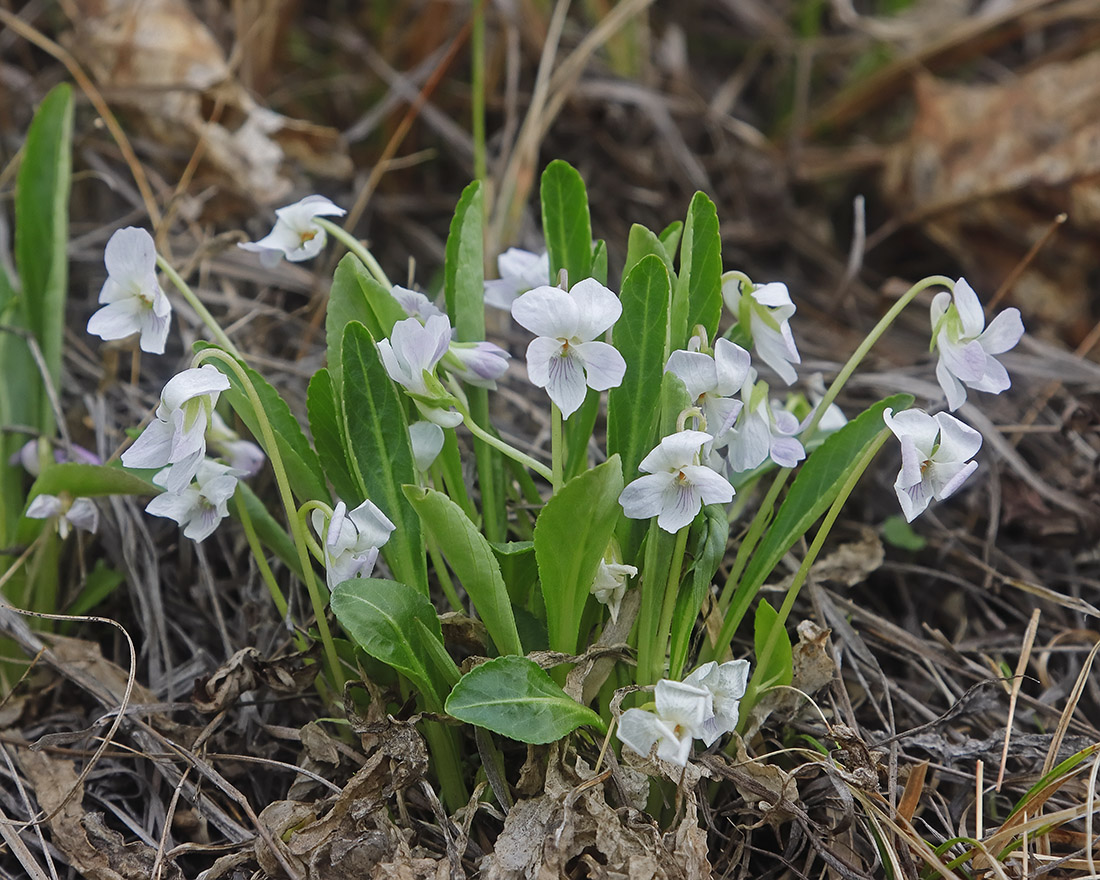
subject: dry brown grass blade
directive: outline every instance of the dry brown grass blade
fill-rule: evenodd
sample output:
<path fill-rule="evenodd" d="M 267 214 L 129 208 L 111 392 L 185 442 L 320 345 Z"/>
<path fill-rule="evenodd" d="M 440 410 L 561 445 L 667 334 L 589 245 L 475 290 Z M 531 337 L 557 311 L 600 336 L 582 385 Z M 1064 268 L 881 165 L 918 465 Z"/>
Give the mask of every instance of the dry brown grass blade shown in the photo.
<path fill-rule="evenodd" d="M 911 822 L 922 795 L 929 765 L 929 761 L 925 760 L 912 767 L 897 808 L 897 814 L 907 822 Z"/>
<path fill-rule="evenodd" d="M 1006 721 L 1004 742 L 995 790 L 999 792 L 1002 786 L 1007 762 L 1009 746 L 1016 707 L 1025 671 L 1029 662 L 1036 635 L 1041 614 L 1041 610 L 1037 607 L 1033 612 L 1026 631 L 1011 688 L 1008 712 Z"/>
<path fill-rule="evenodd" d="M 1061 715 L 1053 736 L 1042 770 L 1043 774 L 1051 772 L 1057 762 L 1057 757 L 1071 719 L 1076 709 L 1086 685 L 1097 654 L 1100 649 L 1100 640 L 1093 647 L 1087 656 Z"/>
<path fill-rule="evenodd" d="M 140 192 L 152 225 L 157 228 L 161 222 L 162 216 L 147 176 L 126 135 L 101 93 L 68 51 L 33 27 L 0 6 L 0 22 L 62 63 L 87 97 L 101 118 L 117 144 Z"/>

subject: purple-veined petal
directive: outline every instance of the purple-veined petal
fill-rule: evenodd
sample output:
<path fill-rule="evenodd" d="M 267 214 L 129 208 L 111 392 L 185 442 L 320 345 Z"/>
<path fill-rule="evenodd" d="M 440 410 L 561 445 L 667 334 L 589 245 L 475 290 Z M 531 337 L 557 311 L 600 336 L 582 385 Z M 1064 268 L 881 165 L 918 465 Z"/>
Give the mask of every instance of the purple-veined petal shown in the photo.
<path fill-rule="evenodd" d="M 942 331 L 937 341 L 941 359 L 951 373 L 963 382 L 968 383 L 979 380 L 985 371 L 988 356 L 979 341 L 974 339 L 963 344 L 951 342 L 947 337 L 947 332 Z"/>
<path fill-rule="evenodd" d="M 691 524 L 700 511 L 702 504 L 698 487 L 689 481 L 674 480 L 666 486 L 663 501 L 663 507 L 658 515 L 657 522 L 659 527 L 672 534 Z"/>
<path fill-rule="evenodd" d="M 722 476 L 710 468 L 704 465 L 688 465 L 681 469 L 685 477 L 695 488 L 703 504 L 726 503 L 731 501 L 735 493 L 733 486 Z"/>
<path fill-rule="evenodd" d="M 546 336 L 538 336 L 530 342 L 526 351 L 526 362 L 529 381 L 537 387 L 545 388 L 549 382 L 550 372 L 550 362 L 552 358 L 560 357 L 562 344 L 558 339 Z"/>
<path fill-rule="evenodd" d="M 769 453 L 772 460 L 781 467 L 788 468 L 793 468 L 807 456 L 802 443 L 793 437 L 773 437 Z"/>
<path fill-rule="evenodd" d="M 1002 364 L 990 355 L 987 359 L 985 370 L 982 376 L 975 381 L 968 382 L 969 387 L 981 391 L 996 394 L 1000 393 L 1011 387 L 1011 380 L 1009 374 Z"/>
<path fill-rule="evenodd" d="M 907 487 L 901 485 L 900 480 L 893 485 L 903 513 L 907 522 L 911 522 L 926 509 L 932 498 L 930 488 L 923 480 L 914 485 Z"/>
<path fill-rule="evenodd" d="M 625 487 L 619 497 L 619 502 L 628 518 L 637 519 L 647 519 L 659 514 L 665 502 L 666 488 L 676 480 L 671 473 L 660 472 L 639 477 Z"/>
<path fill-rule="evenodd" d="M 545 388 L 551 399 L 561 411 L 563 418 L 568 419 L 584 402 L 588 386 L 584 371 L 584 361 L 576 350 L 571 347 L 550 358 L 548 364 L 548 376 Z"/>

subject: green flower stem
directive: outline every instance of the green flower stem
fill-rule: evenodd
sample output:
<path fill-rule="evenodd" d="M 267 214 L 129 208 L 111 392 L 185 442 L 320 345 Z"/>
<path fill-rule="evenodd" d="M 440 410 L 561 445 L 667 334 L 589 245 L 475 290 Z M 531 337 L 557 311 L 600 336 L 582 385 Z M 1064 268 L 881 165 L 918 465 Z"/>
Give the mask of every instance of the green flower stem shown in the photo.
<path fill-rule="evenodd" d="M 843 485 L 823 520 L 799 568 L 795 574 L 777 616 L 777 620 L 760 654 L 756 659 L 757 670 L 767 668 L 779 639 L 779 633 L 784 629 L 796 599 L 809 574 L 811 568 L 850 494 L 882 446 L 891 435 L 889 428 L 884 428 L 873 443 L 868 447 Z M 746 723 L 751 715 L 751 710 L 761 692 L 770 686 L 770 682 L 759 682 L 754 678 L 749 684 L 741 703 L 741 717 Z M 719 636 L 719 644 L 723 644 Z"/>
<path fill-rule="evenodd" d="M 483 441 L 488 445 L 498 450 L 508 457 L 540 475 L 549 482 L 553 481 L 552 471 L 536 460 L 516 449 L 506 442 L 481 428 L 474 420 L 468 410 L 459 404 L 455 404 L 457 411 L 462 415 L 466 426 L 474 436 Z"/>
<path fill-rule="evenodd" d="M 954 281 L 946 276 L 936 275 L 926 277 L 915 284 L 889 309 L 854 352 L 828 388 L 822 401 L 817 406 L 813 417 L 801 435 L 803 445 L 810 440 L 815 432 L 822 417 L 861 362 L 873 346 L 905 308 L 917 295 L 930 287 L 941 286 L 950 291 L 954 290 Z"/>
<path fill-rule="evenodd" d="M 551 447 L 552 469 L 551 480 L 552 492 L 556 494 L 561 488 L 563 484 L 563 464 L 565 456 L 562 413 L 556 403 L 551 402 Z"/>
<path fill-rule="evenodd" d="M 669 567 L 655 643 L 660 649 L 660 653 L 657 657 L 659 665 L 652 673 L 653 680 L 663 677 L 668 650 L 672 620 L 679 591 L 679 587 L 690 524 L 678 531 Z"/>
<path fill-rule="evenodd" d="M 235 498 L 237 515 L 244 530 L 247 542 L 281 619 L 286 620 L 289 615 L 289 608 L 288 603 L 267 561 L 259 538 L 243 497 L 238 493 Z M 295 638 L 300 650 L 305 648 L 304 639 L 296 632 Z"/>
<path fill-rule="evenodd" d="M 322 228 L 339 241 L 355 256 L 359 259 L 378 282 L 384 286 L 387 291 L 392 288 L 392 284 L 371 252 L 357 239 L 342 227 L 322 217 L 315 216 L 312 221 Z"/>
<path fill-rule="evenodd" d="M 812 438 L 822 417 L 872 347 L 917 295 L 931 286 L 942 286 L 953 291 L 954 281 L 946 276 L 934 275 L 918 281 L 889 309 L 852 354 L 826 392 L 813 417 L 800 437 L 804 445 Z M 723 612 L 727 612 L 737 583 L 766 527 L 771 518 L 775 503 L 793 469 L 779 469 L 765 498 L 759 508 L 740 547 L 718 603 Z M 732 637 L 732 630 L 729 619 L 723 623 L 722 633 Z M 711 648 L 705 649 L 705 653 L 722 651 L 722 638 Z M 747 280 L 741 272 L 726 273 Z M 741 621 L 735 621 L 734 628 Z"/>
<path fill-rule="evenodd" d="M 210 359 L 221 361 L 233 372 L 244 389 L 261 430 L 263 444 L 274 473 L 290 531 L 298 553 L 300 564 L 324 649 L 331 682 L 334 690 L 338 694 L 342 692 L 345 681 L 333 639 L 325 615 L 327 596 L 322 594 L 320 584 L 314 574 L 306 535 L 299 517 L 273 430 L 253 385 L 240 364 L 231 355 L 216 349 L 205 349 L 197 354 L 193 360 L 194 367 Z"/>
<path fill-rule="evenodd" d="M 302 534 L 311 553 L 320 564 L 325 565 L 325 557 L 323 549 L 309 530 L 308 514 L 315 510 L 319 510 L 324 514 L 326 521 L 331 519 L 334 510 L 327 504 L 317 500 L 309 500 L 299 508 L 297 514 Z"/>
<path fill-rule="evenodd" d="M 218 345 L 230 352 L 236 357 L 243 359 L 241 353 L 225 333 L 206 307 L 177 272 L 163 257 L 157 254 L 157 264 L 208 328 Z"/>
<path fill-rule="evenodd" d="M 659 666 L 656 639 L 650 636 L 657 631 L 663 601 L 662 588 L 668 582 L 659 575 L 661 531 L 655 518 L 652 518 L 646 539 L 641 587 L 641 605 L 636 628 L 638 658 L 636 684 L 647 685 L 656 683 L 654 672 Z M 659 650 L 666 650 L 663 644 Z"/>
<path fill-rule="evenodd" d="M 426 539 L 426 548 L 444 595 L 454 612 L 465 613 L 465 609 L 458 595 L 435 540 L 429 536 Z"/>

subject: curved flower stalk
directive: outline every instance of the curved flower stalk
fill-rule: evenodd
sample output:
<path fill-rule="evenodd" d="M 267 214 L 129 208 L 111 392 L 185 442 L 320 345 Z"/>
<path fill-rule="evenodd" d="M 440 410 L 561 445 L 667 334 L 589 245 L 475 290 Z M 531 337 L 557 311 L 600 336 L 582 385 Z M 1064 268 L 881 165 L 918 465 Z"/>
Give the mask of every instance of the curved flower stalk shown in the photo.
<path fill-rule="evenodd" d="M 503 310 L 510 309 L 515 299 L 524 292 L 533 288 L 547 284 L 549 280 L 549 257 L 546 251 L 539 254 L 513 247 L 498 256 L 497 260 L 499 279 L 484 281 L 484 300 L 486 305 Z"/>
<path fill-rule="evenodd" d="M 955 411 L 967 400 L 967 388 L 998 394 L 1012 386 L 1006 370 L 994 356 L 1010 350 L 1018 343 L 1024 332 L 1019 310 L 1012 308 L 1001 311 L 986 328 L 984 313 L 978 297 L 966 280 L 960 277 L 955 283 L 953 293 L 942 291 L 935 296 L 931 305 L 932 347 L 940 352 L 935 374 L 947 398 L 949 410 Z"/>
<path fill-rule="evenodd" d="M 800 364 L 800 358 L 788 320 L 797 311 L 785 284 L 776 282 L 755 286 L 746 295 L 743 288 L 748 282 L 738 273 L 727 273 L 723 276 L 722 293 L 726 305 L 737 318 L 738 322 L 751 336 L 756 353 L 788 386 L 795 381 L 797 374 L 792 364 Z"/>
<path fill-rule="evenodd" d="M 259 241 L 238 243 L 238 247 L 258 254 L 262 265 L 272 269 L 284 258 L 294 262 L 307 260 L 317 256 L 325 246 L 327 239 L 325 230 L 313 220 L 320 216 L 342 216 L 347 212 L 321 195 L 310 195 L 294 204 L 275 210 L 277 220 L 271 232 Z"/>
<path fill-rule="evenodd" d="M 732 473 L 740 473 L 757 467 L 769 458 L 781 467 L 792 468 L 805 458 L 806 454 L 802 443 L 794 437 L 800 427 L 797 417 L 786 410 L 772 406 L 767 383 L 763 381 L 755 382 L 755 371 L 751 370 L 741 391 L 745 404 L 738 415 L 734 426 L 723 436 L 716 440 L 716 446 L 728 445 L 727 460 Z"/>
<path fill-rule="evenodd" d="M 939 413 L 933 416 L 915 408 L 895 414 L 888 407 L 884 413 L 884 421 L 902 444 L 902 466 L 894 485 L 895 491 L 907 521 L 911 522 L 926 509 L 932 499 L 942 500 L 953 494 L 977 468 L 977 462 L 970 460 L 981 448 L 982 434 L 947 413 Z"/>
<path fill-rule="evenodd" d="M 512 315 L 519 324 L 536 335 L 526 351 L 528 375 L 534 385 L 544 388 L 566 419 L 576 411 L 583 402 L 588 388 L 604 391 L 621 384 L 626 367 L 624 358 L 612 345 L 595 340 L 616 322 L 622 313 L 621 303 L 614 293 L 594 279 L 588 278 L 577 283 L 568 291 L 549 286 L 537 287 L 518 297 L 512 304 Z"/>
<path fill-rule="evenodd" d="M 157 254 L 152 236 L 143 228 L 127 227 L 114 232 L 105 247 L 104 260 L 108 275 L 97 300 L 104 306 L 92 315 L 87 326 L 88 332 L 105 340 L 118 340 L 138 333 L 140 349 L 149 353 L 163 354 L 171 320 L 171 305 L 156 279 Z"/>
<path fill-rule="evenodd" d="M 679 350 L 671 354 L 665 367 L 665 372 L 672 372 L 682 380 L 694 405 L 699 407 L 706 420 L 706 428 L 715 438 L 721 438 L 733 425 L 743 405 L 742 401 L 731 397 L 741 390 L 750 371 L 750 356 L 747 350 L 720 336 L 715 343 L 713 356 L 699 351 Z"/>
<path fill-rule="evenodd" d="M 344 502 L 340 501 L 327 518 L 322 510 L 314 509 L 311 515 L 311 522 L 322 543 L 327 583 L 330 591 L 346 580 L 371 577 L 381 547 L 386 543 L 395 526 L 381 510 L 368 499 L 349 512 Z"/>
<path fill-rule="evenodd" d="M 211 364 L 177 373 L 164 387 L 154 420 L 122 455 L 123 465 L 134 468 L 161 468 L 169 466 L 161 475 L 169 492 L 178 493 L 184 490 L 195 476 L 206 453 L 206 432 L 219 395 L 230 387 L 228 378 Z"/>
<path fill-rule="evenodd" d="M 730 502 L 735 494 L 733 486 L 723 477 L 710 468 L 698 463 L 702 447 L 713 439 L 709 433 L 686 430 L 665 437 L 640 463 L 639 469 L 647 474 L 633 481 L 623 489 L 618 500 L 628 518 L 641 519 L 657 516 L 658 527 L 674 534 L 691 523 L 704 504 Z"/>
<path fill-rule="evenodd" d="M 228 502 L 236 490 L 239 473 L 226 465 L 205 458 L 198 465 L 193 483 L 176 492 L 169 490 L 153 498 L 147 506 L 145 511 L 151 515 L 173 519 L 183 528 L 185 536 L 198 543 L 211 535 L 223 519 L 228 516 Z M 152 478 L 155 484 L 166 487 L 177 477 L 173 468 L 167 468 Z"/>
<path fill-rule="evenodd" d="M 61 540 L 66 539 L 73 527 L 92 533 L 96 532 L 98 527 L 98 510 L 91 498 L 83 497 L 72 498 L 65 493 L 61 496 L 41 494 L 33 498 L 26 511 L 26 517 L 36 519 L 45 519 L 56 518 L 56 527 Z"/>

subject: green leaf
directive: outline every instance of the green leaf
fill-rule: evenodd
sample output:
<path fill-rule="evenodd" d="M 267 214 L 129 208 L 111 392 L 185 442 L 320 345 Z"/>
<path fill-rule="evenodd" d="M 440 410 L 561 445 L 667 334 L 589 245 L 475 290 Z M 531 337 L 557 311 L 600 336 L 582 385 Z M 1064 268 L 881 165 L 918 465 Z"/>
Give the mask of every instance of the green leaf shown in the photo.
<path fill-rule="evenodd" d="M 671 324 L 671 341 L 673 350 L 684 347 L 695 325 L 702 324 L 707 328 L 708 339 L 712 339 L 717 329 L 722 306 L 721 287 L 721 243 L 717 213 L 713 203 L 703 192 L 697 192 L 690 203 L 681 243 L 680 270 L 673 296 Z"/>
<path fill-rule="evenodd" d="M 588 462 L 588 447 L 599 412 L 600 392 L 588 388 L 584 402 L 564 423 L 564 433 L 566 449 L 566 459 L 564 463 L 564 477 L 569 479 L 586 469 Z"/>
<path fill-rule="evenodd" d="M 792 484 L 769 529 L 756 548 L 736 590 L 726 617 L 727 621 L 740 622 L 760 587 L 783 557 L 829 507 L 864 452 L 874 443 L 884 428 L 883 411 L 888 407 L 899 412 L 913 403 L 913 395 L 899 394 L 878 402 L 836 432 L 828 436 L 819 448 L 810 455 Z"/>
<path fill-rule="evenodd" d="M 363 490 L 352 473 L 347 453 L 342 411 L 338 402 L 330 371 L 325 367 L 316 372 L 310 381 L 307 392 L 307 410 L 311 432 L 324 473 L 333 486 L 338 497 L 346 502 L 351 509 L 357 506 L 364 500 Z"/>
<path fill-rule="evenodd" d="M 428 591 L 424 541 L 418 517 L 401 489 L 404 484 L 416 484 L 417 477 L 406 418 L 399 393 L 386 372 L 369 331 L 362 323 L 352 322 L 345 329 L 342 346 L 343 368 L 343 404 L 352 470 L 368 496 L 397 526 L 382 551 L 396 578 L 417 588 L 426 596 Z"/>
<path fill-rule="evenodd" d="M 680 680 L 688 652 L 691 635 L 712 580 L 724 557 L 728 541 L 729 525 L 724 508 L 720 505 L 708 505 L 703 508 L 704 517 L 693 524 L 692 534 L 696 539 L 690 583 L 681 587 L 673 614 L 670 638 L 670 678 Z"/>
<path fill-rule="evenodd" d="M 111 567 L 101 558 L 96 560 L 93 568 L 88 571 L 84 585 L 79 593 L 68 606 L 64 613 L 75 616 L 86 615 L 108 598 L 126 579 L 123 573 Z"/>
<path fill-rule="evenodd" d="M 354 255 L 348 254 L 341 259 L 335 272 L 329 294 L 326 316 L 327 363 L 336 393 L 340 392 L 342 362 L 341 349 L 345 327 L 353 320 L 365 325 L 373 338 L 379 340 L 389 336 L 395 323 L 407 317 L 403 309 L 391 293 L 380 284 Z"/>
<path fill-rule="evenodd" d="M 265 378 L 238 359 L 234 358 L 253 386 L 265 416 L 274 432 L 276 445 L 293 492 L 300 503 L 310 500 L 321 500 L 328 503 L 331 498 L 320 461 L 286 402 Z M 207 360 L 229 378 L 230 388 L 221 395 L 232 407 L 258 442 L 265 443 L 259 420 L 237 374 L 218 357 Z M 200 341 L 193 346 L 196 352 L 212 349 L 224 351 L 215 345 Z M 270 458 L 272 450 L 265 450 Z"/>
<path fill-rule="evenodd" d="M 499 652 L 503 654 L 523 654 L 512 610 L 511 601 L 492 547 L 458 505 L 441 492 L 408 484 L 404 488 L 405 494 L 419 515 L 426 531 L 433 537 L 465 589 Z"/>
<path fill-rule="evenodd" d="M 684 223 L 680 221 L 675 221 L 667 226 L 658 236 L 670 260 L 676 252 L 678 246 L 682 235 Z"/>
<path fill-rule="evenodd" d="M 769 641 L 773 643 L 770 655 L 764 665 L 757 665 L 753 675 L 753 691 L 758 694 L 769 687 L 790 685 L 793 679 L 793 658 L 791 641 L 776 612 L 765 599 L 761 599 L 756 610 L 754 630 L 754 645 L 757 663 L 760 663 Z"/>
<path fill-rule="evenodd" d="M 586 190 L 580 174 L 564 160 L 553 160 L 542 174 L 540 194 L 543 228 L 550 264 L 550 277 L 556 285 L 561 268 L 566 270 L 569 288 L 579 281 L 591 276 L 592 242 L 591 224 Z"/>
<path fill-rule="evenodd" d="M 886 518 L 881 527 L 881 533 L 884 541 L 896 548 L 913 551 L 919 551 L 927 545 L 927 540 L 915 531 L 902 515 L 893 515 Z"/>
<path fill-rule="evenodd" d="M 621 514 L 617 500 L 624 486 L 619 456 L 612 456 L 608 461 L 570 480 L 545 505 L 537 520 L 534 532 L 535 552 L 546 610 L 549 638 L 551 649 L 576 654 L 581 617 L 600 561 L 607 548 Z"/>
<path fill-rule="evenodd" d="M 591 277 L 595 278 L 600 284 L 606 286 L 608 277 L 608 254 L 606 244 L 604 240 L 600 239 L 593 244 Z"/>
<path fill-rule="evenodd" d="M 585 723 L 605 732 L 607 727 L 600 716 L 571 698 L 535 663 L 523 657 L 510 656 L 495 659 L 475 667 L 458 682 L 446 700 L 446 712 L 456 718 L 518 741 L 530 744 L 546 744 L 560 739 Z"/>
<path fill-rule="evenodd" d="M 533 541 L 515 541 L 504 543 L 492 543 L 491 546 L 496 557 L 513 606 L 513 614 L 518 608 L 526 606 L 531 590 L 537 581 L 538 575 Z M 526 643 L 521 634 L 521 642 Z"/>
<path fill-rule="evenodd" d="M 635 478 L 639 461 L 655 446 L 659 399 L 651 390 L 660 386 L 664 369 L 664 350 L 670 289 L 670 277 L 665 265 L 658 256 L 650 254 L 642 258 L 624 278 L 620 296 L 623 312 L 615 328 L 615 336 L 630 343 L 620 346 L 627 367 L 622 384 L 608 392 L 607 443 L 608 454 L 619 454 L 623 462 L 623 474 L 629 481 Z"/>
<path fill-rule="evenodd" d="M 66 297 L 68 286 L 68 207 L 70 190 L 73 116 L 73 101 L 71 85 L 62 83 L 50 91 L 40 104 L 27 135 L 16 184 L 15 225 L 15 260 L 22 287 L 23 316 L 41 349 L 50 380 L 57 388 L 60 378 Z M 53 434 L 54 416 L 44 393 L 40 400 L 40 414 L 34 424 L 48 435 Z M 23 340 L 12 340 L 24 346 Z"/>
<path fill-rule="evenodd" d="M 427 598 L 415 589 L 401 582 L 361 577 L 338 584 L 332 594 L 330 602 L 333 613 L 345 631 L 365 653 L 390 666 L 410 680 L 417 687 L 431 712 L 443 709 L 443 693 L 436 668 L 438 654 L 428 642 L 435 639 L 442 646 L 442 633 L 436 611 Z"/>
<path fill-rule="evenodd" d="M 675 273 L 673 260 L 658 236 L 646 227 L 639 224 L 634 224 L 630 228 L 626 260 L 623 270 L 624 279 L 628 276 L 632 269 L 645 257 L 649 255 L 657 256 L 662 262 L 670 278 L 675 278 Z"/>
<path fill-rule="evenodd" d="M 93 497 L 111 495 L 159 495 L 163 490 L 137 474 L 118 465 L 97 465 L 70 462 L 51 465 L 45 469 L 32 486 L 27 500 L 41 494 L 57 495 L 62 492 L 67 492 L 74 497 Z"/>
<path fill-rule="evenodd" d="M 445 250 L 444 287 L 447 312 L 451 317 L 458 342 L 482 341 L 485 337 L 484 302 L 483 197 L 480 182 L 475 180 L 464 189 L 457 204 L 450 228 Z"/>

